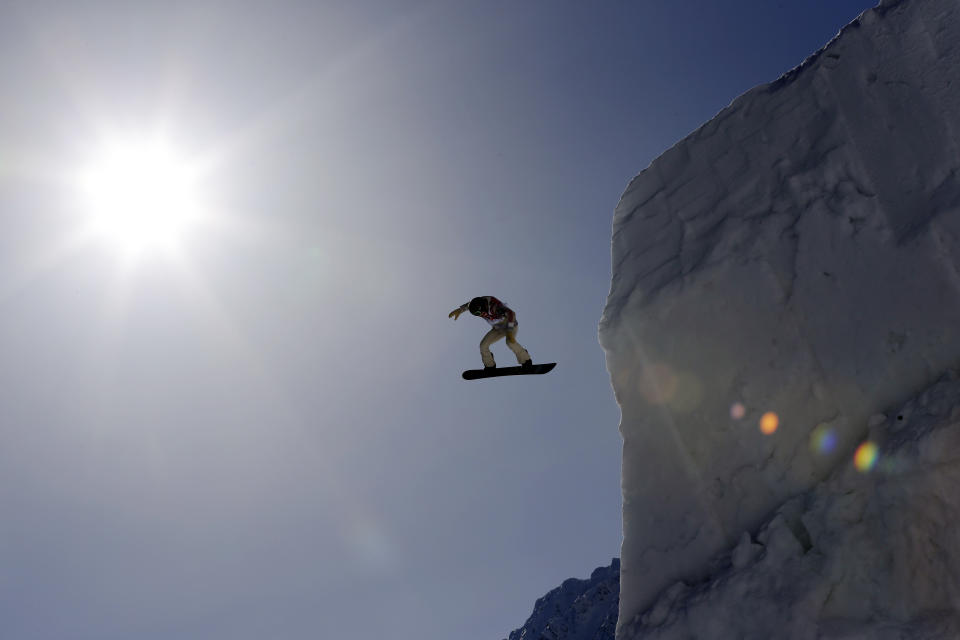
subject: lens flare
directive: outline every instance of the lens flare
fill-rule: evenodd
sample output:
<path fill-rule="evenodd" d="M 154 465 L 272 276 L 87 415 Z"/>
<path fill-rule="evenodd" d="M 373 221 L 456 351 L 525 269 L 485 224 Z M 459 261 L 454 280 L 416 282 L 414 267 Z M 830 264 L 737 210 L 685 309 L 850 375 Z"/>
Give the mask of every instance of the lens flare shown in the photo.
<path fill-rule="evenodd" d="M 767 412 L 761 417 L 759 425 L 762 433 L 768 435 L 775 433 L 779 426 L 779 416 L 774 412 Z"/>
<path fill-rule="evenodd" d="M 740 420 L 744 417 L 746 413 L 746 409 L 744 405 L 739 402 L 735 402 L 730 409 L 730 417 L 735 420 Z"/>
<path fill-rule="evenodd" d="M 640 393 L 650 404 L 659 405 L 669 404 L 676 395 L 679 384 L 677 375 L 669 366 L 661 363 L 654 363 L 644 369 L 640 382 Z"/>
<path fill-rule="evenodd" d="M 878 456 L 878 448 L 876 444 L 870 441 L 866 441 L 858 447 L 854 455 L 854 464 L 857 470 L 863 473 L 871 471 L 877 462 Z"/>
<path fill-rule="evenodd" d="M 669 403 L 671 408 L 679 412 L 686 413 L 693 411 L 699 407 L 703 398 L 703 386 L 695 376 L 687 372 L 677 372 L 677 388 Z"/>
<path fill-rule="evenodd" d="M 820 424 L 812 432 L 810 438 L 810 447 L 813 453 L 824 455 L 832 453 L 837 446 L 838 438 L 835 430 L 825 424 Z"/>

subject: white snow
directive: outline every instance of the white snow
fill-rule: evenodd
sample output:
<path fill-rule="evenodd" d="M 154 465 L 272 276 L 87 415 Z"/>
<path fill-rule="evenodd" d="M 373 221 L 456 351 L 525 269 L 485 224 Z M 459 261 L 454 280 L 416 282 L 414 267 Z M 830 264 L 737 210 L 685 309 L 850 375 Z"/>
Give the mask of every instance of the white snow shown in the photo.
<path fill-rule="evenodd" d="M 745 532 L 733 550 L 713 558 L 711 575 L 698 583 L 679 582 L 665 591 L 650 610 L 620 628 L 620 638 L 768 639 L 773 638 L 869 639 L 960 638 L 960 538 L 956 527 L 960 498 L 960 375 L 950 370 L 938 383 L 873 425 L 871 437 L 881 446 L 878 460 L 870 474 L 845 465 L 813 489 L 786 502 L 760 529 L 755 541 Z"/>
<path fill-rule="evenodd" d="M 613 279 L 599 334 L 622 413 L 624 522 L 618 638 L 633 638 L 636 631 L 675 637 L 771 637 L 738 628 L 747 613 L 794 626 L 796 637 L 878 637 L 930 609 L 949 617 L 924 617 L 932 629 L 957 630 L 952 613 L 960 603 L 953 578 L 943 583 L 959 549 L 956 538 L 941 540 L 929 530 L 951 514 L 949 467 L 936 477 L 851 471 L 852 452 L 871 435 L 891 432 L 891 422 L 878 415 L 924 388 L 960 361 L 960 25 L 958 0 L 889 0 L 863 15 L 816 55 L 774 83 L 755 88 L 656 160 L 629 185 L 615 213 L 613 228 Z M 909 436 L 879 459 L 923 462 L 935 454 L 925 449 L 955 444 L 949 414 L 946 422 Z M 906 567 L 891 558 L 902 550 L 910 559 L 940 553 L 939 565 Z M 923 521 L 915 532 L 905 520 L 899 536 L 875 537 L 909 512 Z M 960 452 L 942 452 L 944 464 Z"/>

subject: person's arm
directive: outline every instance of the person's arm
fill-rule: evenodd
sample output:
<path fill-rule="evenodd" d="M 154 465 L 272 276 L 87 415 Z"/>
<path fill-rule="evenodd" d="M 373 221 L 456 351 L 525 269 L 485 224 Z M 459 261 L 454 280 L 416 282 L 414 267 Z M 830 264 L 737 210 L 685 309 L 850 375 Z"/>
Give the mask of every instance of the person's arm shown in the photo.
<path fill-rule="evenodd" d="M 457 320 L 459 316 L 467 310 L 469 306 L 469 303 L 465 303 L 456 309 L 452 311 L 448 315 L 448 317 Z"/>

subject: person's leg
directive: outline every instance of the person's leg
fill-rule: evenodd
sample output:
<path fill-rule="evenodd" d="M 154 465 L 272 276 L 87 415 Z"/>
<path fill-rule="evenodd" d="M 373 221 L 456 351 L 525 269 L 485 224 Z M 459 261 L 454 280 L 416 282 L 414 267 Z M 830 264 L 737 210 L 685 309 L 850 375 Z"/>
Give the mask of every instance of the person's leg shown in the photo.
<path fill-rule="evenodd" d="M 507 331 L 506 336 L 507 345 L 515 355 L 517 357 L 518 363 L 523 364 L 532 358 L 525 348 L 516 341 L 517 328 L 515 327 L 512 329 Z"/>
<path fill-rule="evenodd" d="M 496 367 L 494 356 L 490 350 L 490 346 L 497 341 L 505 337 L 506 333 L 502 330 L 498 329 L 491 329 L 484 337 L 480 344 L 481 357 L 484 365 L 484 367 Z"/>

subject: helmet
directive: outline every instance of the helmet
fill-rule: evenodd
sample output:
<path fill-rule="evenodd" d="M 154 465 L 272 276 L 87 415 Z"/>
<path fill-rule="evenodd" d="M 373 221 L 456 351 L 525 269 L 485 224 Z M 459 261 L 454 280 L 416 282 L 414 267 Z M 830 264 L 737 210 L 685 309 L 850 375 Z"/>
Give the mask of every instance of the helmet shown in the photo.
<path fill-rule="evenodd" d="M 469 304 L 469 310 L 472 315 L 480 315 L 487 312 L 488 308 L 488 300 L 484 297 L 474 297 Z"/>

